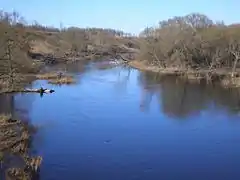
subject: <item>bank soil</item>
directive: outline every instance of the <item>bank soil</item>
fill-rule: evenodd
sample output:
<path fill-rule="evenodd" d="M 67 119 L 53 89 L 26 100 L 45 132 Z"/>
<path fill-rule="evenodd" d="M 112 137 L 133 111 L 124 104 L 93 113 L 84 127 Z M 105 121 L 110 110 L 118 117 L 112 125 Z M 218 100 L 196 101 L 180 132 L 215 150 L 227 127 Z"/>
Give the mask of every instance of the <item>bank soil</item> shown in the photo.
<path fill-rule="evenodd" d="M 36 129 L 32 126 L 26 122 L 20 120 L 14 119 L 9 115 L 0 115 L 0 155 L 1 169 L 5 172 L 5 176 L 6 180 L 30 180 L 37 176 L 38 176 L 40 166 L 43 158 L 39 156 L 33 157 L 29 155 L 29 151 L 31 144 L 32 135 Z M 14 166 L 8 164 L 9 159 L 13 162 Z"/>
<path fill-rule="evenodd" d="M 148 64 L 147 61 L 141 61 L 135 60 L 129 62 L 128 65 L 132 67 L 141 71 L 147 71 L 157 73 L 164 75 L 170 75 L 180 77 L 194 82 L 199 81 L 201 80 L 206 81 L 211 83 L 216 82 L 220 83 L 222 86 L 227 87 L 240 87 L 240 71 L 238 68 L 235 73 L 233 77 L 232 70 L 231 68 L 218 69 L 214 70 L 204 69 L 197 70 L 189 69 L 182 69 L 171 67 L 173 68 L 162 68 L 152 65 Z"/>

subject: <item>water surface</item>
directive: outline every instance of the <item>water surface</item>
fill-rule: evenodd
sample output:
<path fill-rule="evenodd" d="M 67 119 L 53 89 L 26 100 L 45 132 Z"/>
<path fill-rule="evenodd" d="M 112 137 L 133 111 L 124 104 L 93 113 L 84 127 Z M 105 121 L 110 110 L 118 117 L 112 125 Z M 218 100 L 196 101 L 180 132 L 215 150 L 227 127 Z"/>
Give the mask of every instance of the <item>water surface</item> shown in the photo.
<path fill-rule="evenodd" d="M 56 93 L 41 97 L 37 94 L 20 94 L 13 96 L 1 96 L 1 111 L 11 111 L 24 117 L 32 123 L 40 127 L 39 132 L 35 135 L 31 151 L 35 154 L 42 155 L 44 159 L 41 169 L 40 180 L 60 180 L 73 179 L 96 180 L 181 180 L 223 180 L 236 180 L 240 178 L 240 121 L 238 112 L 239 102 L 239 91 L 224 89 L 218 86 L 212 86 L 201 84 L 189 84 L 173 78 L 164 78 L 151 73 L 142 73 L 136 70 L 120 66 L 108 69 L 100 69 L 95 65 L 89 65 L 82 68 L 80 73 L 75 66 L 74 73 L 78 81 L 77 85 L 65 86 L 52 86 L 43 81 L 37 81 L 32 85 L 37 88 L 41 85 L 47 88 L 54 88 Z"/>

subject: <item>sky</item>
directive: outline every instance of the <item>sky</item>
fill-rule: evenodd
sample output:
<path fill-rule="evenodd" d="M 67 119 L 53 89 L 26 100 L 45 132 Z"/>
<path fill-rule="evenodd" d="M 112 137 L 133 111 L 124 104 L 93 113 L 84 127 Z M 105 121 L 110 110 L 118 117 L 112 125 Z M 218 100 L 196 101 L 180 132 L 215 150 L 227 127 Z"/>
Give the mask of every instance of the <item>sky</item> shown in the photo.
<path fill-rule="evenodd" d="M 83 27 L 94 27 L 111 28 L 125 31 L 130 33 L 137 34 L 142 31 L 145 27 L 157 25 L 160 20 L 164 20 L 176 16 L 182 16 L 191 13 L 196 12 L 204 14 L 213 20 L 222 20 L 227 24 L 240 22 L 240 0 L 160 0 L 125 0 L 113 1 L 107 0 L 0 0 L 0 9 L 8 12 L 14 10 L 18 11 L 29 22 L 35 20 L 40 23 L 45 25 L 59 27 L 61 22 L 66 27 L 72 26 Z"/>

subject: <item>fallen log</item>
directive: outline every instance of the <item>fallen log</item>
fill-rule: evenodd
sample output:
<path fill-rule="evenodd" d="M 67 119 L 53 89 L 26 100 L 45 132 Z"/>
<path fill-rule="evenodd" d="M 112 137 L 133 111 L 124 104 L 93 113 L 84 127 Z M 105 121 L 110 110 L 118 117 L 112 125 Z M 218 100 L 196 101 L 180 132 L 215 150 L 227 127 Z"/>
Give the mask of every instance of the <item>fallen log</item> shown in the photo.
<path fill-rule="evenodd" d="M 45 89 L 42 88 L 38 89 L 25 89 L 21 92 L 30 92 L 43 93 L 51 93 L 56 92 L 54 90 L 50 89 Z"/>
<path fill-rule="evenodd" d="M 12 90 L 8 90 L 1 92 L 4 93 L 38 93 L 42 94 L 46 93 L 47 94 L 55 92 L 55 90 L 49 89 L 45 89 L 42 88 L 38 89 L 24 89 Z"/>
<path fill-rule="evenodd" d="M 130 60 L 131 59 L 127 59 L 122 56 L 123 55 L 118 54 L 115 58 L 117 59 L 121 59 L 125 62 L 129 62 Z"/>

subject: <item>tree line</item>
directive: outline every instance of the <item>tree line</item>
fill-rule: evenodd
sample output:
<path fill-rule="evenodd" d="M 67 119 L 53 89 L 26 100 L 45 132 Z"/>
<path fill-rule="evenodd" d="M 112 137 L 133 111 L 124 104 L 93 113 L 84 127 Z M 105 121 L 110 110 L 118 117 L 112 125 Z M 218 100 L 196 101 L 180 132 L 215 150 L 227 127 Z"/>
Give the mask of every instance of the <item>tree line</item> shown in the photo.
<path fill-rule="evenodd" d="M 16 11 L 10 12 L 6 12 L 2 10 L 0 10 L 0 21 L 2 22 L 6 22 L 12 25 L 16 24 L 19 26 L 30 28 L 34 29 L 35 30 L 50 32 L 72 31 L 76 30 L 80 31 L 96 33 L 103 32 L 109 34 L 107 35 L 120 36 L 132 36 L 132 34 L 131 33 L 127 33 L 121 30 L 119 30 L 108 28 L 88 27 L 84 28 L 76 27 L 68 27 L 68 28 L 63 26 L 63 23 L 60 23 L 59 27 L 47 26 L 43 25 L 36 21 L 36 20 L 31 23 L 28 23 L 23 16 L 22 16 Z"/>
<path fill-rule="evenodd" d="M 180 17 L 175 17 L 159 22 L 158 27 L 149 27 L 139 34 L 142 41 L 141 46 L 141 53 L 140 58 L 153 65 L 163 68 L 167 68 L 174 67 L 180 70 L 185 71 L 189 69 L 206 69 L 212 71 L 217 71 L 221 69 L 231 69 L 233 75 L 236 70 L 240 56 L 240 24 L 225 25 L 223 21 L 215 22 L 203 14 L 197 13 L 193 13 Z"/>
<path fill-rule="evenodd" d="M 24 18 L 17 12 L 8 12 L 0 11 L 0 76 L 5 78 L 7 73 L 9 77 L 15 76 L 12 74 L 35 72 L 38 68 L 27 54 L 31 49 L 31 41 L 39 35 L 35 32 L 41 32 L 45 39 L 51 41 L 60 52 L 62 50 L 59 44 L 61 39 L 71 44 L 70 51 L 76 54 L 81 51 L 85 51 L 90 45 L 96 47 L 100 50 L 109 45 L 115 45 L 124 44 L 128 46 L 140 48 L 140 52 L 138 55 L 138 59 L 147 61 L 148 63 L 161 68 L 173 68 L 183 71 L 190 70 L 207 70 L 211 72 L 223 71 L 230 72 L 234 76 L 238 68 L 240 56 L 240 24 L 225 25 L 223 21 L 215 22 L 203 14 L 198 13 L 194 13 L 183 16 L 174 17 L 164 21 L 160 21 L 157 27 L 149 27 L 140 33 L 138 37 L 124 37 L 130 35 L 119 30 L 99 28 L 82 28 L 74 27 L 64 28 L 61 23 L 60 28 L 44 26 L 36 22 L 28 24 Z M 115 36 L 122 37 L 121 42 Z"/>
<path fill-rule="evenodd" d="M 108 44 L 114 44 L 118 42 L 114 40 L 116 36 L 123 37 L 129 35 L 123 31 L 105 28 L 86 28 L 72 27 L 66 28 L 61 24 L 59 28 L 55 27 L 51 27 L 42 25 L 36 21 L 32 23 L 28 23 L 19 13 L 15 11 L 11 12 L 4 12 L 2 9 L 0 12 L 0 80 L 5 82 L 6 80 L 15 79 L 21 75 L 19 74 L 25 74 L 34 72 L 38 70 L 38 66 L 32 60 L 29 56 L 29 52 L 31 51 L 31 42 L 39 38 L 45 41 L 50 41 L 51 45 L 57 50 L 62 51 L 62 54 L 68 51 L 67 49 L 61 48 L 59 44 L 60 40 L 62 40 L 72 45 L 69 51 L 74 52 L 73 54 L 76 54 L 81 51 L 85 51 L 88 45 L 98 45 L 100 46 Z M 57 55 L 57 51 L 53 53 Z"/>

